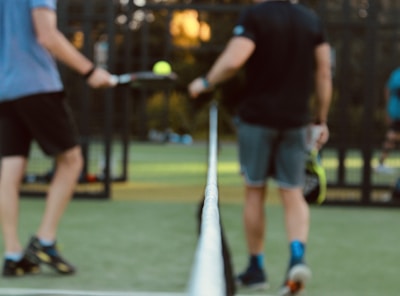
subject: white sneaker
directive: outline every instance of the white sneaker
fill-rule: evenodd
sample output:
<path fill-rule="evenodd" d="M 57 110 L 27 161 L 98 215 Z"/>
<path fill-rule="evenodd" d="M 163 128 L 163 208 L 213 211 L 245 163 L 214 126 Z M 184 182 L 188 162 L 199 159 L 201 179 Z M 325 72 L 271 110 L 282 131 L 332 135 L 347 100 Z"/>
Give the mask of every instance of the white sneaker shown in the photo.
<path fill-rule="evenodd" d="M 380 164 L 375 168 L 375 172 L 381 174 L 394 174 L 395 172 L 396 171 L 392 168 L 386 166 L 382 164 Z"/>
<path fill-rule="evenodd" d="M 298 296 L 304 293 L 305 285 L 311 278 L 312 274 L 310 269 L 307 265 L 303 264 L 297 264 L 290 268 L 286 279 L 284 283 L 279 292 L 279 296 Z"/>

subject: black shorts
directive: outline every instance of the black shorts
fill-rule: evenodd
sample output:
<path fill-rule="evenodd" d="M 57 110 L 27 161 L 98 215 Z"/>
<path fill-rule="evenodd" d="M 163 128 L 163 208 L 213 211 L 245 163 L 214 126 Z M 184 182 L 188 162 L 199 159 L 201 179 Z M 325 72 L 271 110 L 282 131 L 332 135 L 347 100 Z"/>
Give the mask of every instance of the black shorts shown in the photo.
<path fill-rule="evenodd" d="M 55 156 L 79 144 L 77 128 L 71 111 L 66 101 L 64 92 L 50 93 L 40 94 L 24 97 L 16 100 L 0 103 L 0 134 L 1 156 L 28 156 L 31 142 L 35 140 L 47 155 Z"/>

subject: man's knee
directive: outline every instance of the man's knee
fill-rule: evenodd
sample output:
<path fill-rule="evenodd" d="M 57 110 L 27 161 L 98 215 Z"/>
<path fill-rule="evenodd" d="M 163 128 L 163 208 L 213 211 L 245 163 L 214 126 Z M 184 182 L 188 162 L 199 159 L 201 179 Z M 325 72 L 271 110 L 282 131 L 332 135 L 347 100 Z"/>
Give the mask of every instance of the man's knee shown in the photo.
<path fill-rule="evenodd" d="M 8 156 L 2 158 L 1 168 L 0 173 L 1 177 L 0 179 L 3 186 L 6 185 L 19 185 L 23 177 L 27 163 L 27 161 L 26 157 L 22 156 Z"/>
<path fill-rule="evenodd" d="M 60 166 L 65 166 L 70 168 L 76 170 L 80 171 L 82 169 L 83 165 L 83 158 L 80 146 L 76 146 L 58 155 L 57 160 L 57 164 Z"/>
<path fill-rule="evenodd" d="M 286 204 L 292 204 L 305 201 L 304 198 L 301 187 L 294 187 L 292 188 L 279 188 L 280 195 L 285 205 Z"/>

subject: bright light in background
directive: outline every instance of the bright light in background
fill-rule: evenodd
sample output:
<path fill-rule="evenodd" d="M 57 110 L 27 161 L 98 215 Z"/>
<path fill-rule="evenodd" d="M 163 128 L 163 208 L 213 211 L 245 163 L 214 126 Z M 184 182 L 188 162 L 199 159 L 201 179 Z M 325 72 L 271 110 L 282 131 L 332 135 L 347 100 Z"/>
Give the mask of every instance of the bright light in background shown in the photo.
<path fill-rule="evenodd" d="M 131 22 L 129 24 L 129 28 L 132 30 L 139 30 L 143 22 L 147 22 L 150 23 L 154 21 L 155 19 L 154 13 L 142 10 L 137 10 L 133 13 Z"/>
<path fill-rule="evenodd" d="M 170 26 L 170 32 L 173 37 L 173 41 L 176 45 L 185 47 L 188 46 L 198 46 L 200 42 L 206 42 L 210 40 L 211 36 L 211 30 L 209 25 L 203 21 L 199 21 L 199 16 L 198 11 L 191 9 L 185 9 L 187 10 L 173 12 L 173 17 Z M 138 8 L 146 5 L 146 0 L 118 0 L 122 6 L 126 6 L 132 1 L 137 8 L 134 10 L 130 22 L 129 20 L 129 16 L 125 14 L 121 14 L 116 17 L 115 22 L 119 25 L 125 25 L 129 22 L 128 27 L 132 30 L 139 30 L 144 22 L 150 23 L 155 21 L 155 16 L 152 12 Z M 152 0 L 157 3 L 166 2 L 168 0 Z"/>
<path fill-rule="evenodd" d="M 118 25 L 122 25 L 126 23 L 128 19 L 129 18 L 125 15 L 122 15 L 122 14 L 118 16 L 117 15 L 116 22 Z"/>
<path fill-rule="evenodd" d="M 170 27 L 170 31 L 172 36 L 174 37 L 173 40 L 175 44 L 183 47 L 190 46 L 198 46 L 200 41 L 209 41 L 211 36 L 210 26 L 206 23 L 198 20 L 198 11 L 191 9 L 187 10 L 174 12 L 172 21 Z"/>
<path fill-rule="evenodd" d="M 78 32 L 74 32 L 73 36 L 71 41 L 74 46 L 78 49 L 82 49 L 84 44 L 84 33 L 81 31 L 76 31 Z"/>
<path fill-rule="evenodd" d="M 358 13 L 359 17 L 364 18 L 368 17 L 369 1 L 370 0 L 362 0 L 360 4 L 359 2 L 359 8 Z"/>
<path fill-rule="evenodd" d="M 133 2 L 136 6 L 141 7 L 146 5 L 146 0 L 119 0 L 120 4 L 123 5 L 128 5 L 130 1 L 134 1 Z M 153 2 L 158 3 L 164 2 L 168 2 L 168 0 L 153 0 Z"/>
<path fill-rule="evenodd" d="M 135 5 L 141 7 L 145 5 L 146 4 L 146 0 L 135 0 L 133 1 Z"/>

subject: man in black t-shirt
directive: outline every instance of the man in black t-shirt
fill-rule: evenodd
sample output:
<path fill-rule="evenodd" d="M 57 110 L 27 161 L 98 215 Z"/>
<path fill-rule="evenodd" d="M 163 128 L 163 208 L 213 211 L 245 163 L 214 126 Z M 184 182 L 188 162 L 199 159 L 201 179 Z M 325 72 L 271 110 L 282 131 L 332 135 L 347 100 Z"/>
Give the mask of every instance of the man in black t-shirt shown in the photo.
<path fill-rule="evenodd" d="M 277 183 L 285 213 L 285 221 L 290 253 L 290 261 L 280 295 L 297 295 L 304 287 L 305 282 L 311 277 L 311 271 L 305 263 L 305 249 L 309 231 L 309 209 L 302 192 L 304 177 L 308 130 L 311 125 L 318 125 L 320 131 L 317 137 L 317 146 L 321 147 L 329 139 L 329 132 L 326 124 L 332 91 L 330 51 L 320 20 L 313 12 L 301 5 L 286 1 L 266 0 L 251 6 L 243 12 L 225 49 L 205 76 L 197 78 L 187 87 L 191 97 L 196 98 L 200 94 L 211 90 L 218 84 L 232 77 L 240 68 L 245 67 L 246 82 L 243 100 L 239 108 L 238 138 L 240 166 L 245 182 L 244 224 L 249 255 L 249 264 L 247 269 L 236 278 L 239 285 L 255 288 L 264 288 L 268 286 L 268 280 L 264 265 L 264 251 L 266 220 L 264 208 L 266 197 L 268 177 L 273 177 Z M 313 90 L 315 94 L 315 103 L 314 114 L 309 110 L 310 100 Z"/>

